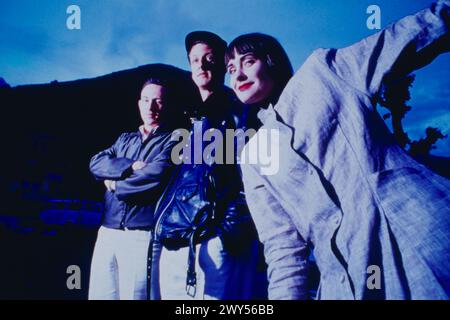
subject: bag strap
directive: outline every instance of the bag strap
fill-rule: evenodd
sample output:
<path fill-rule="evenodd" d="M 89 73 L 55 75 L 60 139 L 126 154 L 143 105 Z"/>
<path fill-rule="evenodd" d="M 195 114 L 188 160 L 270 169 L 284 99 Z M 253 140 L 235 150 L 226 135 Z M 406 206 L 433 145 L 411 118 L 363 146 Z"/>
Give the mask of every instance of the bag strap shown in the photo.
<path fill-rule="evenodd" d="M 195 297 L 196 291 L 196 284 L 197 286 L 196 277 L 195 265 L 196 259 L 196 248 L 195 239 L 196 231 L 194 231 L 190 238 L 189 252 L 188 259 L 188 265 L 186 283 L 186 291 L 189 296 L 194 297 Z"/>
<path fill-rule="evenodd" d="M 195 298 L 197 281 L 195 268 L 196 260 L 196 242 L 198 231 L 201 230 L 196 228 L 193 232 L 189 240 L 190 241 L 189 246 L 188 265 L 186 283 L 186 293 L 190 296 Z M 203 195 L 205 196 L 209 193 L 210 198 L 211 194 L 207 190 L 212 187 L 215 188 L 214 180 L 210 174 L 207 172 L 206 177 L 204 176 L 201 180 L 201 188 L 203 188 Z M 216 202 L 211 198 L 210 202 L 208 210 L 211 214 L 211 218 L 214 219 Z"/>
<path fill-rule="evenodd" d="M 190 241 L 189 246 L 188 265 L 186 281 L 186 291 L 189 296 L 194 297 L 196 293 L 197 281 L 195 268 L 196 260 L 196 245 L 197 235 L 200 229 L 196 229 L 197 226 L 194 222 L 194 228 L 196 228 L 193 232 L 189 240 Z M 216 204 L 215 193 L 216 188 L 214 179 L 212 173 L 212 168 L 208 166 L 200 180 L 200 190 L 202 201 L 209 201 L 208 210 L 211 216 L 210 218 L 214 221 L 215 215 Z M 198 212 L 196 217 L 201 218 Z"/>

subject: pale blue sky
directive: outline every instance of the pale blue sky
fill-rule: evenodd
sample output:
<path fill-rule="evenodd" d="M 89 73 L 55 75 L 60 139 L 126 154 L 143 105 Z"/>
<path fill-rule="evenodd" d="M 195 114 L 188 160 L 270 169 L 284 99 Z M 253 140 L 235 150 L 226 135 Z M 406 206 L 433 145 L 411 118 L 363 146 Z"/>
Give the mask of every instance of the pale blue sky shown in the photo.
<path fill-rule="evenodd" d="M 11 0 L 0 3 L 0 76 L 13 86 L 22 84 L 45 83 L 55 80 L 62 81 L 94 77 L 116 71 L 151 63 L 165 63 L 188 69 L 184 47 L 184 37 L 189 31 L 201 29 L 216 32 L 228 41 L 241 34 L 256 31 L 270 34 L 281 40 L 296 70 L 312 50 L 319 47 L 340 47 L 348 45 L 376 31 L 366 29 L 366 8 L 373 3 L 381 7 L 382 27 L 404 16 L 415 12 L 429 5 L 432 1 L 418 0 L 381 0 L 377 1 L 355 0 L 332 1 L 328 0 L 209 0 L 70 0 Z M 450 66 L 450 54 L 436 60 L 431 66 L 417 73 L 417 77 L 412 92 L 412 110 L 407 116 L 405 123 L 412 138 L 419 138 L 427 125 L 439 126 L 445 133 L 450 133 L 450 78 L 448 74 Z M 81 30 L 67 30 L 66 25 L 66 9 L 71 3 L 81 7 Z M 438 144 L 439 149 L 435 154 L 450 155 L 450 138 Z"/>

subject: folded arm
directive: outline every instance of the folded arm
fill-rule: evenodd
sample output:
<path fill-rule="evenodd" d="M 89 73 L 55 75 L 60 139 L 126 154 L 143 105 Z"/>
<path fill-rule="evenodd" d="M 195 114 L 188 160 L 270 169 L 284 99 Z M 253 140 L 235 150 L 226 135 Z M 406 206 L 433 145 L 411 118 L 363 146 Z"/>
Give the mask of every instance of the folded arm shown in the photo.
<path fill-rule="evenodd" d="M 124 135 L 123 133 L 110 148 L 100 152 L 91 158 L 90 163 L 90 170 L 91 172 L 97 180 L 119 180 L 124 178 L 129 172 L 134 161 L 130 159 L 122 157 L 117 157 L 117 151 L 120 146 L 123 143 Z"/>
<path fill-rule="evenodd" d="M 169 140 L 165 145 L 161 153 L 140 169 L 133 171 L 129 176 L 122 180 L 116 182 L 116 188 L 115 193 L 118 199 L 123 201 L 135 199 L 136 200 L 151 196 L 154 191 L 159 192 L 161 186 L 168 178 L 172 168 L 175 166 L 171 159 L 171 155 L 172 147 L 178 142 Z"/>

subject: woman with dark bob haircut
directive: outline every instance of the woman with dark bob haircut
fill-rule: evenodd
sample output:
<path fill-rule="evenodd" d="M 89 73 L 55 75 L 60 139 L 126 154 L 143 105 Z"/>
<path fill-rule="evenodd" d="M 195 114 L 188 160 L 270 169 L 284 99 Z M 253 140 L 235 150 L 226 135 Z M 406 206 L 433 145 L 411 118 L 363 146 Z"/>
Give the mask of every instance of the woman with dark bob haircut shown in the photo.
<path fill-rule="evenodd" d="M 262 103 L 259 101 L 260 106 L 267 106 L 263 103 L 269 103 L 275 104 L 287 83 L 293 74 L 293 69 L 290 61 L 285 51 L 279 42 L 274 37 L 260 33 L 250 33 L 238 37 L 230 43 L 225 54 L 225 63 L 228 67 L 229 61 L 235 59 L 236 53 L 240 55 L 252 54 L 256 58 L 260 59 L 264 64 L 264 66 L 267 70 L 268 76 L 273 79 L 275 85 L 271 91 L 269 97 Z M 238 89 L 236 93 L 241 100 L 242 95 L 240 94 L 242 91 Z M 228 72 L 233 69 L 228 68 Z"/>
<path fill-rule="evenodd" d="M 450 299 L 450 180 L 436 174 L 416 161 L 398 145 L 376 108 L 385 83 L 404 76 L 430 62 L 441 53 L 450 51 L 450 0 L 441 0 L 424 10 L 404 18 L 381 31 L 346 48 L 315 50 L 290 80 L 291 70 L 288 60 L 278 41 L 268 35 L 252 34 L 237 37 L 228 47 L 226 63 L 232 89 L 243 103 L 262 107 L 257 114 L 263 124 L 243 149 L 243 155 L 253 150 L 254 159 L 264 159 L 268 149 L 278 164 L 271 174 L 265 174 L 263 161 L 241 162 L 246 199 L 262 243 L 268 268 L 269 299 L 305 299 L 309 297 L 309 258 L 312 247 L 320 275 L 318 299 Z M 270 143 L 266 138 L 271 132 Z M 268 142 L 268 148 L 260 145 Z"/>

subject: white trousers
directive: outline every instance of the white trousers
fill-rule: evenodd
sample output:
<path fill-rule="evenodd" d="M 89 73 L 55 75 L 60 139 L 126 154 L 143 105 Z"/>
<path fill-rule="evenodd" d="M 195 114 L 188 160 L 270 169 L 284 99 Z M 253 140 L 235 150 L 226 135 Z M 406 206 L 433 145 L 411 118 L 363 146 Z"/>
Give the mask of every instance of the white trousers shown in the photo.
<path fill-rule="evenodd" d="M 147 269 L 148 249 L 151 238 L 151 232 L 140 230 L 121 230 L 106 228 L 102 226 L 99 230 L 97 239 L 94 250 L 91 267 L 89 290 L 89 300 L 143 300 L 147 299 Z"/>
<path fill-rule="evenodd" d="M 195 296 L 192 297 L 186 293 L 186 285 L 187 265 L 189 249 L 187 247 L 172 251 L 162 248 L 159 263 L 157 264 L 159 276 L 159 288 L 160 298 L 164 300 L 209 299 L 230 300 L 228 299 L 244 300 L 254 298 L 258 279 L 257 275 L 258 251 L 258 243 L 256 240 L 248 250 L 244 253 L 236 257 L 225 251 L 220 237 L 215 237 L 210 240 L 197 245 L 196 248 L 197 253 L 196 258 L 197 288 Z"/>

